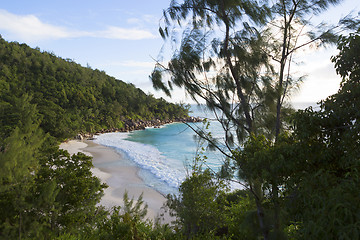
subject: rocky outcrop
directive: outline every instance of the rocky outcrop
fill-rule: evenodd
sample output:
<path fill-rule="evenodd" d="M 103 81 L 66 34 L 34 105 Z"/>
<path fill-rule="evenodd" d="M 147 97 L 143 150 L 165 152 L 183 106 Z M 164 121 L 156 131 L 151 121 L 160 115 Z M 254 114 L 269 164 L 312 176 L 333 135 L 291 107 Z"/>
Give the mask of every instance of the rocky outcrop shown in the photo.
<path fill-rule="evenodd" d="M 202 121 L 202 119 L 197 117 L 187 117 L 183 118 L 178 118 L 171 120 L 162 120 L 158 119 L 148 120 L 125 120 L 124 123 L 124 127 L 122 128 L 115 128 L 103 129 L 93 134 L 88 133 L 82 134 L 78 134 L 75 138 L 81 140 L 86 139 L 90 140 L 94 139 L 94 135 L 103 134 L 101 133 L 118 132 L 128 132 L 138 130 L 143 130 L 147 127 L 153 127 L 158 128 L 163 125 L 172 123 L 177 122 L 185 122 L 189 123 L 189 122 L 193 123 Z"/>

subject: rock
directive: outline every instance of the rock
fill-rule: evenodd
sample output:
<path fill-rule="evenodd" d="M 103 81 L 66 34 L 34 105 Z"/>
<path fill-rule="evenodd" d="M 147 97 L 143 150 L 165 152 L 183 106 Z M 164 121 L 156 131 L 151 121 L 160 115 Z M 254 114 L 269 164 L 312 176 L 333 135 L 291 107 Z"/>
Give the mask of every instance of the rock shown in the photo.
<path fill-rule="evenodd" d="M 146 120 L 132 120 L 128 119 L 123 121 L 123 127 L 119 129 L 120 128 L 116 128 L 102 129 L 95 133 L 79 134 L 74 138 L 77 139 L 82 140 L 85 138 L 92 140 L 94 139 L 94 135 L 97 135 L 105 133 L 114 132 L 127 132 L 137 130 L 143 130 L 147 128 L 145 127 L 149 127 L 160 128 L 161 125 L 177 122 L 201 122 L 202 120 L 201 118 L 197 117 L 184 117 L 180 118 L 162 120 L 158 119 Z"/>
<path fill-rule="evenodd" d="M 83 140 L 83 136 L 80 134 L 78 134 L 75 139 L 83 141 L 81 140 Z"/>

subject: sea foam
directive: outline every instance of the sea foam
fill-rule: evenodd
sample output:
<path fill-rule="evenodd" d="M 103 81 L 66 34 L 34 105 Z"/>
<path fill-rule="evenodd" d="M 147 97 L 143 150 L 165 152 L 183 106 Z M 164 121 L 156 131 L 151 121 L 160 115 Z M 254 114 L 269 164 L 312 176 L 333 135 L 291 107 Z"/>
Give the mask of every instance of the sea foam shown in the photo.
<path fill-rule="evenodd" d="M 138 165 L 138 167 L 147 171 L 148 171 L 158 179 L 164 182 L 169 186 L 173 188 L 177 189 L 181 183 L 185 178 L 185 171 L 181 171 L 177 169 L 170 166 L 171 161 L 168 161 L 157 148 L 151 145 L 130 141 L 126 140 L 128 133 L 106 133 L 98 136 L 94 141 L 99 144 L 113 148 L 117 151 L 123 154 Z"/>

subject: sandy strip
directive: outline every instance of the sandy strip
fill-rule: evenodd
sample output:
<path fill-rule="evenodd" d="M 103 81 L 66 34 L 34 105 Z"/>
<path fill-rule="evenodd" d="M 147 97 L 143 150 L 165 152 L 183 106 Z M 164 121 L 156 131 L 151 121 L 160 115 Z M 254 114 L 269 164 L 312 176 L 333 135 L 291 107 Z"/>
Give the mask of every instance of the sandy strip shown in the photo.
<path fill-rule="evenodd" d="M 138 168 L 129 164 L 126 158 L 111 148 L 97 144 L 91 141 L 84 141 L 72 140 L 68 142 L 60 144 L 60 148 L 66 150 L 71 154 L 82 152 L 93 157 L 93 163 L 94 167 L 92 170 L 93 174 L 99 178 L 109 186 L 104 192 L 104 195 L 100 203 L 102 205 L 108 208 L 115 206 L 123 206 L 123 195 L 126 189 L 130 198 L 137 200 L 141 193 L 143 193 L 143 201 L 148 204 L 148 211 L 147 218 L 152 219 L 162 213 L 161 208 L 166 200 L 165 197 L 155 190 L 147 186 L 141 178 L 137 176 Z M 169 222 L 170 218 L 168 216 L 162 221 Z"/>

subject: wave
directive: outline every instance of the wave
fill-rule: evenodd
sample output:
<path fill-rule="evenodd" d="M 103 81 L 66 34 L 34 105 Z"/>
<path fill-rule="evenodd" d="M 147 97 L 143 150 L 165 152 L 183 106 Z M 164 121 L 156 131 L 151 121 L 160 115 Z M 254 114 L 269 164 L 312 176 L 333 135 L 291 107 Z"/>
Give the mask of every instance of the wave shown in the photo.
<path fill-rule="evenodd" d="M 158 179 L 164 182 L 171 187 L 178 189 L 181 183 L 185 178 L 185 172 L 181 171 L 178 169 L 174 168 L 169 165 L 170 161 L 164 157 L 160 151 L 155 147 L 150 145 L 126 140 L 129 134 L 130 133 L 106 133 L 98 136 L 94 141 L 99 144 L 113 148 L 117 151 L 122 153 L 132 161 L 136 163 L 140 168 L 149 171 Z"/>

